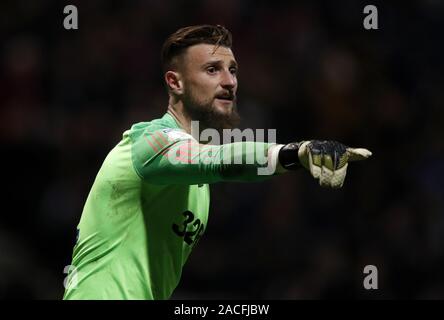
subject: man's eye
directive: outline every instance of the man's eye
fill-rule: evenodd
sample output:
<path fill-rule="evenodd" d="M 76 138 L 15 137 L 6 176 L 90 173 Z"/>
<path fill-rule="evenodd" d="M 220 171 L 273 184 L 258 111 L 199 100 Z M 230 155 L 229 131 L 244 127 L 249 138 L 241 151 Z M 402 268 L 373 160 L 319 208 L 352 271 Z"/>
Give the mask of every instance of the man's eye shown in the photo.
<path fill-rule="evenodd" d="M 212 74 L 216 72 L 217 71 L 215 67 L 208 67 L 207 70 L 208 73 Z"/>
<path fill-rule="evenodd" d="M 232 74 L 234 75 L 237 74 L 237 68 L 230 68 L 231 75 Z"/>

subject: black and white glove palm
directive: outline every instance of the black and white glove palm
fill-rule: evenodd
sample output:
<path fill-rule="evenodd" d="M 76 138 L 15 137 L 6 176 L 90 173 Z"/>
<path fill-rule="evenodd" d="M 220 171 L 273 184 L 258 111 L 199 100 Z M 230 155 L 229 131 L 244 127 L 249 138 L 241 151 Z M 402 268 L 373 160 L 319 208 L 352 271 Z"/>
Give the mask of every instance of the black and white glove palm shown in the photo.
<path fill-rule="evenodd" d="M 338 188 L 342 187 L 345 179 L 349 161 L 357 161 L 366 159 L 373 154 L 368 150 L 363 148 L 351 148 L 335 141 L 330 141 L 313 140 L 309 141 L 304 141 L 297 143 L 293 143 L 286 145 L 280 150 L 279 159 L 282 166 L 287 169 L 292 169 L 298 166 L 295 160 L 295 153 L 297 150 L 297 159 L 300 165 L 307 169 L 314 178 L 319 180 L 319 184 L 323 187 Z"/>

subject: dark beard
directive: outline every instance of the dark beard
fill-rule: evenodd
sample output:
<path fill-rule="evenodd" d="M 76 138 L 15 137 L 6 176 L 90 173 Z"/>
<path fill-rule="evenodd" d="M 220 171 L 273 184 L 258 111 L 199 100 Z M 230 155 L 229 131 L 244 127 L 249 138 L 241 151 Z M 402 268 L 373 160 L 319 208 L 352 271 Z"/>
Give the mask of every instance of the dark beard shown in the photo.
<path fill-rule="evenodd" d="M 232 129 L 238 126 L 240 122 L 240 116 L 237 110 L 236 102 L 234 99 L 233 103 L 232 112 L 226 114 L 217 112 L 212 104 L 214 100 L 207 104 L 199 104 L 193 97 L 189 95 L 184 101 L 184 107 L 185 111 L 188 115 L 193 121 L 199 121 L 199 133 L 206 129 L 215 129 L 222 135 L 224 129 Z"/>

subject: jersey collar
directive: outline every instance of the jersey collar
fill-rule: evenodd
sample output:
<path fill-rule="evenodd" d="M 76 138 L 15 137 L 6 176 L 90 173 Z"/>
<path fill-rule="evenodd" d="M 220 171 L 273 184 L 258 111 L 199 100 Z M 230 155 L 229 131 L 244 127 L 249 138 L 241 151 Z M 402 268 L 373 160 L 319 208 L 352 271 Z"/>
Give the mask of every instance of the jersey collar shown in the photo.
<path fill-rule="evenodd" d="M 169 127 L 173 128 L 177 128 L 182 129 L 182 128 L 175 118 L 176 117 L 172 116 L 168 111 L 167 114 L 166 112 L 162 118 L 162 120 L 166 122 L 167 123 Z"/>

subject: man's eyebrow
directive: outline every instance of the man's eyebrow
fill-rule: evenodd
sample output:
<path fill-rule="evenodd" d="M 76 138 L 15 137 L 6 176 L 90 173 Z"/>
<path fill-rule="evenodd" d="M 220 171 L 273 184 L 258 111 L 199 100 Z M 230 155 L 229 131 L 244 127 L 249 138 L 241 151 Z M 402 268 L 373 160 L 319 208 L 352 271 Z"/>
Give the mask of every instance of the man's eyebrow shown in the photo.
<path fill-rule="evenodd" d="M 223 64 L 224 61 L 222 60 L 211 60 L 213 61 L 209 61 L 203 64 L 204 67 L 212 65 L 218 65 Z M 233 66 L 238 67 L 238 65 L 236 61 L 235 60 L 231 60 L 229 63 L 230 66 Z"/>

